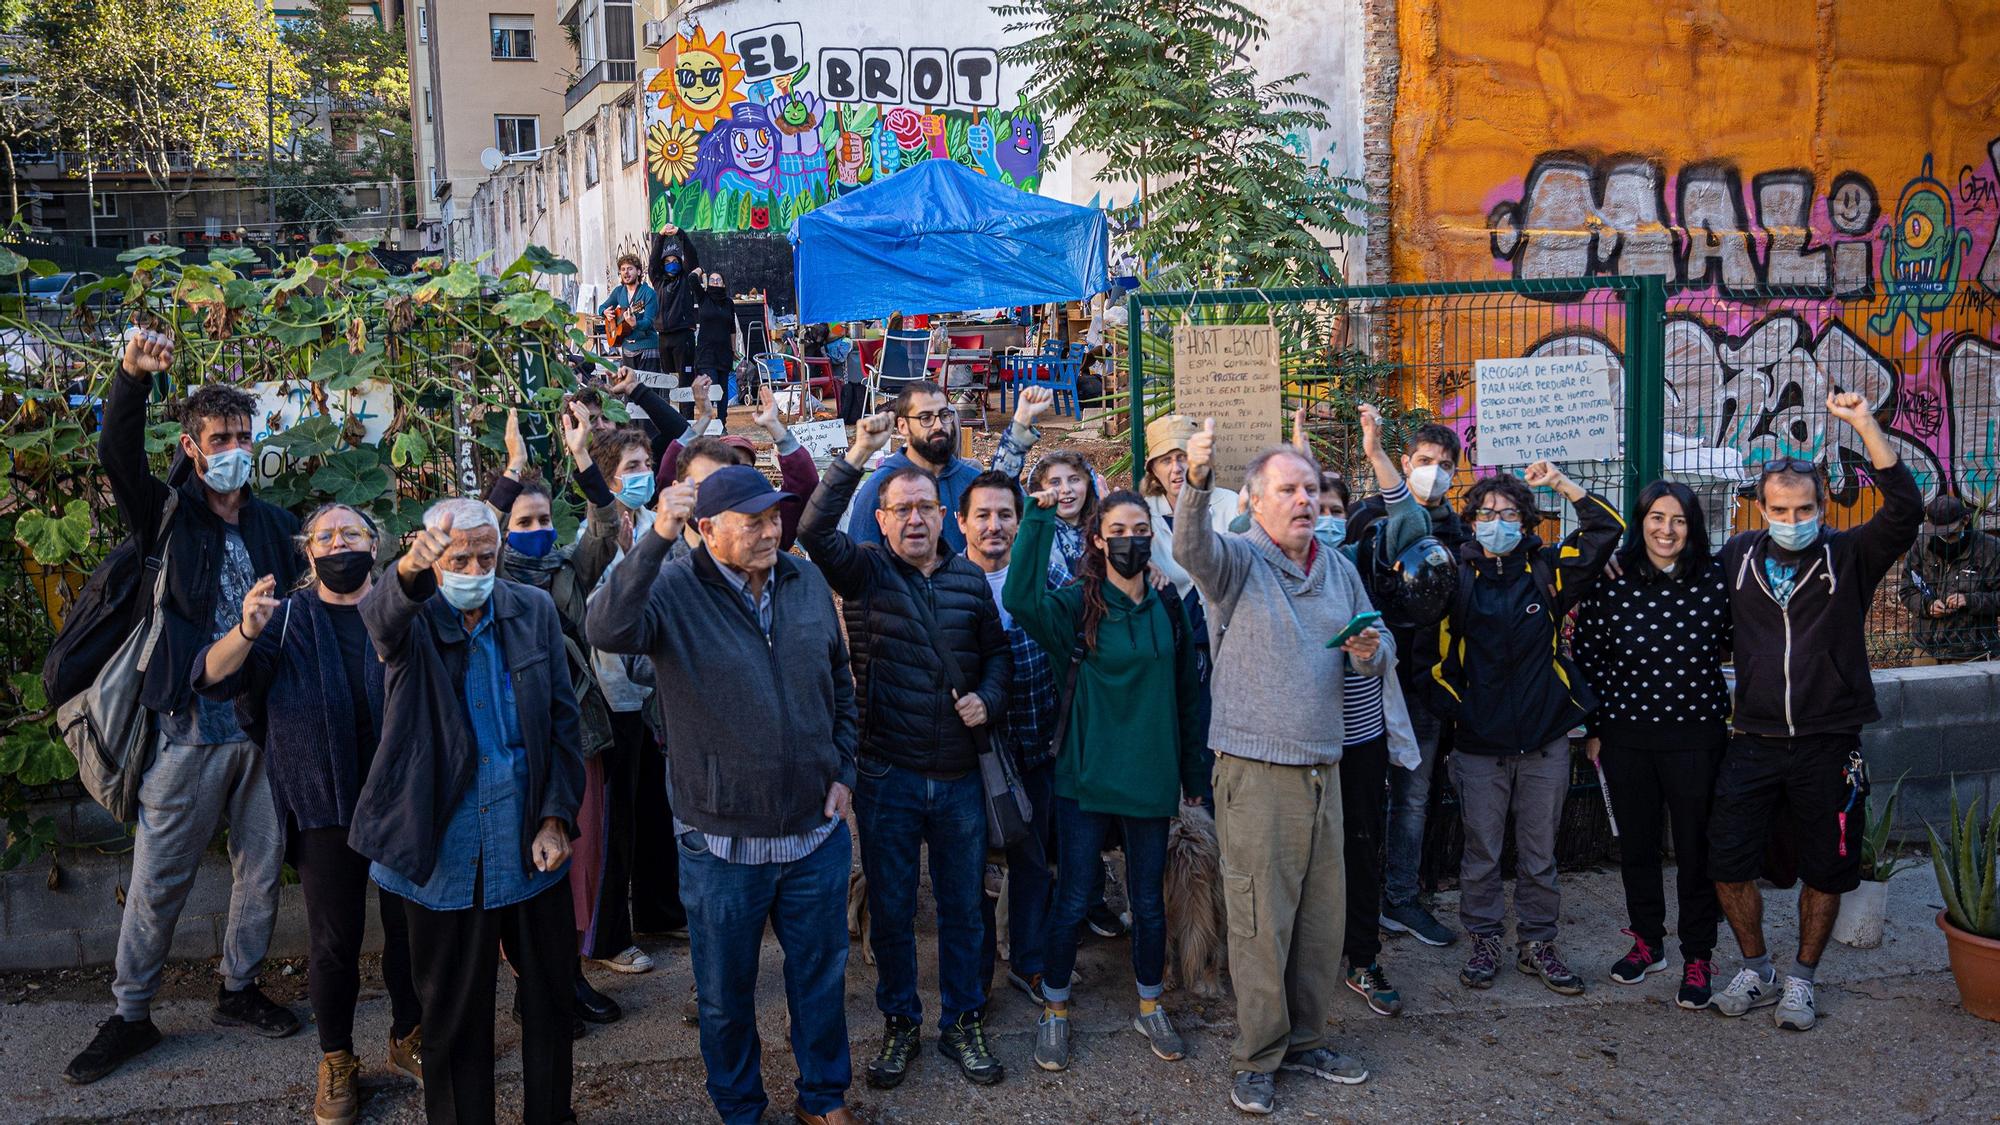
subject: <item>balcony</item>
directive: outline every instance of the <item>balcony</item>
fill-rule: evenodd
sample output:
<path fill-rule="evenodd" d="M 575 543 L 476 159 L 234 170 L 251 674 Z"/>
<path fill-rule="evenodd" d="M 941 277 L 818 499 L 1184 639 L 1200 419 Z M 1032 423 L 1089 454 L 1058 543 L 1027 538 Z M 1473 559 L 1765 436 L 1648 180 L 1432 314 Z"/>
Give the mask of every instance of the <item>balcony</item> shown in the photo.
<path fill-rule="evenodd" d="M 636 80 L 636 63 L 631 60 L 601 60 L 588 67 L 565 92 L 565 112 L 571 110 L 584 99 L 594 87 L 604 83 L 630 83 Z"/>

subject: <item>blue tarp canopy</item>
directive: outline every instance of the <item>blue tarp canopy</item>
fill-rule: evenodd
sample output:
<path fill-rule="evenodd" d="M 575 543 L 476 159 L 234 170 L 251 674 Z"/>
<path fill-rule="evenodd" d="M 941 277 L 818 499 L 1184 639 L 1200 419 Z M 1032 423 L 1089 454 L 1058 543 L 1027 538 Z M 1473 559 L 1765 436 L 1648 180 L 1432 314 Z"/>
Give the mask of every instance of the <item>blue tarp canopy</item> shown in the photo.
<path fill-rule="evenodd" d="M 791 230 L 801 324 L 877 319 L 899 310 L 910 314 L 950 312 L 1085 299 L 1108 289 L 1108 224 L 1103 211 L 1052 200 L 1012 188 L 948 159 L 928 159 L 802 216 Z"/>

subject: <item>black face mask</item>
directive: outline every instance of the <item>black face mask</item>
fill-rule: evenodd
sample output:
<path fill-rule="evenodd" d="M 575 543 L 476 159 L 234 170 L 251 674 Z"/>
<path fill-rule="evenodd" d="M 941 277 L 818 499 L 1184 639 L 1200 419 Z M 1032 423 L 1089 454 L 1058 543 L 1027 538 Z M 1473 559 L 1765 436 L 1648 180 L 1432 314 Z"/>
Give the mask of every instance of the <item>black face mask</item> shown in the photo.
<path fill-rule="evenodd" d="M 1933 554 L 1943 557 L 1950 557 L 1956 555 L 1965 541 L 1965 532 L 1961 530 L 1950 535 L 1933 534 L 1929 541 L 1929 548 Z"/>
<path fill-rule="evenodd" d="M 313 560 L 313 567 L 316 578 L 327 590 L 340 595 L 350 594 L 361 588 L 373 568 L 374 558 L 372 552 L 349 550 L 318 557 Z"/>
<path fill-rule="evenodd" d="M 1116 536 L 1105 538 L 1107 563 L 1120 575 L 1128 579 L 1135 578 L 1145 571 L 1150 562 L 1152 551 L 1152 536 Z"/>
<path fill-rule="evenodd" d="M 721 298 L 727 295 L 727 290 L 725 286 L 719 285 L 710 285 L 705 288 L 710 295 L 717 298 Z"/>

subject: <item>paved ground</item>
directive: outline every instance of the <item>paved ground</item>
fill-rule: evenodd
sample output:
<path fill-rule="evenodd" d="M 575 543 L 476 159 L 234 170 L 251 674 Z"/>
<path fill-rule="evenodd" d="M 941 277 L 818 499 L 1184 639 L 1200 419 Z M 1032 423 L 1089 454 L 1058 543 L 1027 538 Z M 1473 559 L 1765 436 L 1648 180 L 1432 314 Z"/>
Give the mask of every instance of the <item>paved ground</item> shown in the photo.
<path fill-rule="evenodd" d="M 1764 1011 L 1739 1022 L 1672 1006 L 1677 973 L 1634 987 L 1612 986 L 1601 974 L 1621 951 L 1622 897 L 1615 874 L 1595 872 L 1565 877 L 1566 949 L 1591 982 L 1585 997 L 1560 998 L 1511 971 L 1490 992 L 1472 993 L 1455 983 L 1461 950 L 1431 950 L 1404 939 L 1390 941 L 1383 961 L 1407 999 L 1402 1018 L 1374 1018 L 1357 1000 L 1337 1012 L 1339 1042 L 1375 1071 L 1361 1088 L 1343 1088 L 1296 1076 L 1281 1078 L 1279 1114 L 1294 1120 L 1529 1121 L 2000 1121 L 2000 1028 L 1959 1011 L 1934 917 L 1938 899 L 1927 867 L 1896 879 L 1886 943 L 1874 951 L 1835 948 L 1825 961 L 1821 1027 L 1806 1035 L 1778 1032 Z M 315 1050 L 309 1029 L 290 1040 L 267 1041 L 208 1025 L 206 973 L 182 972 L 155 1015 L 169 1039 L 138 1064 L 89 1088 L 68 1088 L 58 1074 L 109 1008 L 101 978 L 0 977 L 0 1121 L 291 1122 L 310 1118 Z M 1191 1059 L 1172 1065 L 1153 1058 L 1129 1029 L 1130 989 L 1124 942 L 1093 942 L 1084 953 L 1075 1062 L 1063 1076 L 1040 1073 L 1030 1060 L 1034 1007 L 1011 989 L 993 1007 L 996 1050 L 1011 1070 L 999 1087 L 977 1091 L 948 1071 L 927 1028 L 924 1054 L 906 1087 L 885 1096 L 856 1083 L 855 1104 L 872 1122 L 1213 1122 L 1237 1118 L 1226 1102 L 1232 1010 L 1168 997 L 1189 1037 Z M 654 946 L 661 968 L 641 978 L 593 974 L 628 1010 L 625 1022 L 592 1031 L 577 1047 L 577 1106 L 585 1123 L 709 1121 L 695 1032 L 677 1018 L 689 978 L 682 944 Z M 380 1069 L 388 1006 L 377 989 L 366 996 L 358 1027 L 366 1067 L 366 1122 L 417 1122 L 423 1118 L 416 1088 Z M 773 1110 L 766 1120 L 789 1120 L 791 1067 L 784 1051 L 783 991 L 769 970 L 759 985 Z M 849 1017 L 857 1063 L 880 1044 L 870 970 L 856 957 L 848 983 Z M 518 1113 L 516 1038 L 501 1018 L 503 1118 Z M 1789 896 L 1773 897 L 1773 932 L 1791 934 Z M 298 980 L 271 973 L 274 994 L 298 995 Z"/>

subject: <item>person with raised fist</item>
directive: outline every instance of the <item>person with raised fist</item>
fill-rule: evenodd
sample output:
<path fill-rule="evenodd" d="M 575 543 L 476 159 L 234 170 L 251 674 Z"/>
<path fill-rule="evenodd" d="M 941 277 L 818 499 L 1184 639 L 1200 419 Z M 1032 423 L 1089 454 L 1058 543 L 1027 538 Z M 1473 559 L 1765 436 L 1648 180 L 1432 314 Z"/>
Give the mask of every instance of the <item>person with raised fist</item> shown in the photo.
<path fill-rule="evenodd" d="M 1216 424 L 1209 418 L 1187 441 L 1185 479 L 1175 510 L 1174 558 L 1198 586 L 1211 622 L 1215 665 L 1208 744 L 1216 755 L 1213 786 L 1229 932 L 1229 966 L 1237 998 L 1238 1035 L 1232 1049 L 1232 1104 L 1245 1113 L 1268 1114 L 1275 1108 L 1275 1073 L 1281 1069 L 1350 1085 L 1366 1080 L 1366 1067 L 1329 1047 L 1326 1029 L 1342 978 L 1339 954 L 1345 936 L 1343 815 L 1339 770 L 1344 745 L 1343 676 L 1347 668 L 1378 678 L 1394 670 L 1394 644 L 1377 628 L 1349 628 L 1370 605 L 1354 564 L 1318 542 L 1320 466 L 1292 445 L 1269 449 L 1252 458 L 1243 482 L 1252 524 L 1241 536 L 1216 531 L 1210 518 Z"/>
<path fill-rule="evenodd" d="M 362 618 L 386 670 L 381 739 L 375 762 L 357 800 L 348 844 L 372 861 L 372 880 L 408 904 L 413 972 L 425 1017 L 425 1110 L 431 1121 L 485 1121 L 494 1118 L 495 977 L 502 950 L 513 973 L 522 1029 L 523 1121 L 551 1125 L 570 1117 L 576 943 L 566 876 L 584 782 L 577 700 L 564 662 L 561 620 L 548 593 L 499 577 L 500 528 L 492 509 L 477 499 L 446 499 L 431 505 L 407 551 L 361 601 Z"/>
<path fill-rule="evenodd" d="M 197 697 L 188 676 L 199 649 L 239 629 L 243 601 L 260 575 L 270 577 L 276 589 L 289 589 L 301 573 L 296 517 L 254 495 L 256 400 L 242 390 L 218 383 L 199 386 L 180 405 L 181 436 L 167 482 L 152 475 L 146 449 L 147 403 L 154 379 L 174 365 L 172 338 L 137 327 L 127 335 L 119 369 L 109 380 L 99 441 L 100 458 L 114 499 L 141 557 L 161 557 L 167 577 L 158 644 L 145 670 L 140 702 L 156 715 L 157 739 L 140 781 L 134 844 L 117 945 L 112 990 L 117 1008 L 63 1074 L 72 1085 L 96 1081 L 162 1040 L 150 1014 L 179 918 L 207 844 L 226 823 L 233 885 L 213 1021 L 272 1037 L 289 1036 L 301 1026 L 295 1014 L 266 997 L 257 984 L 278 909 L 284 840 L 259 747 L 242 731 L 231 702 Z"/>

